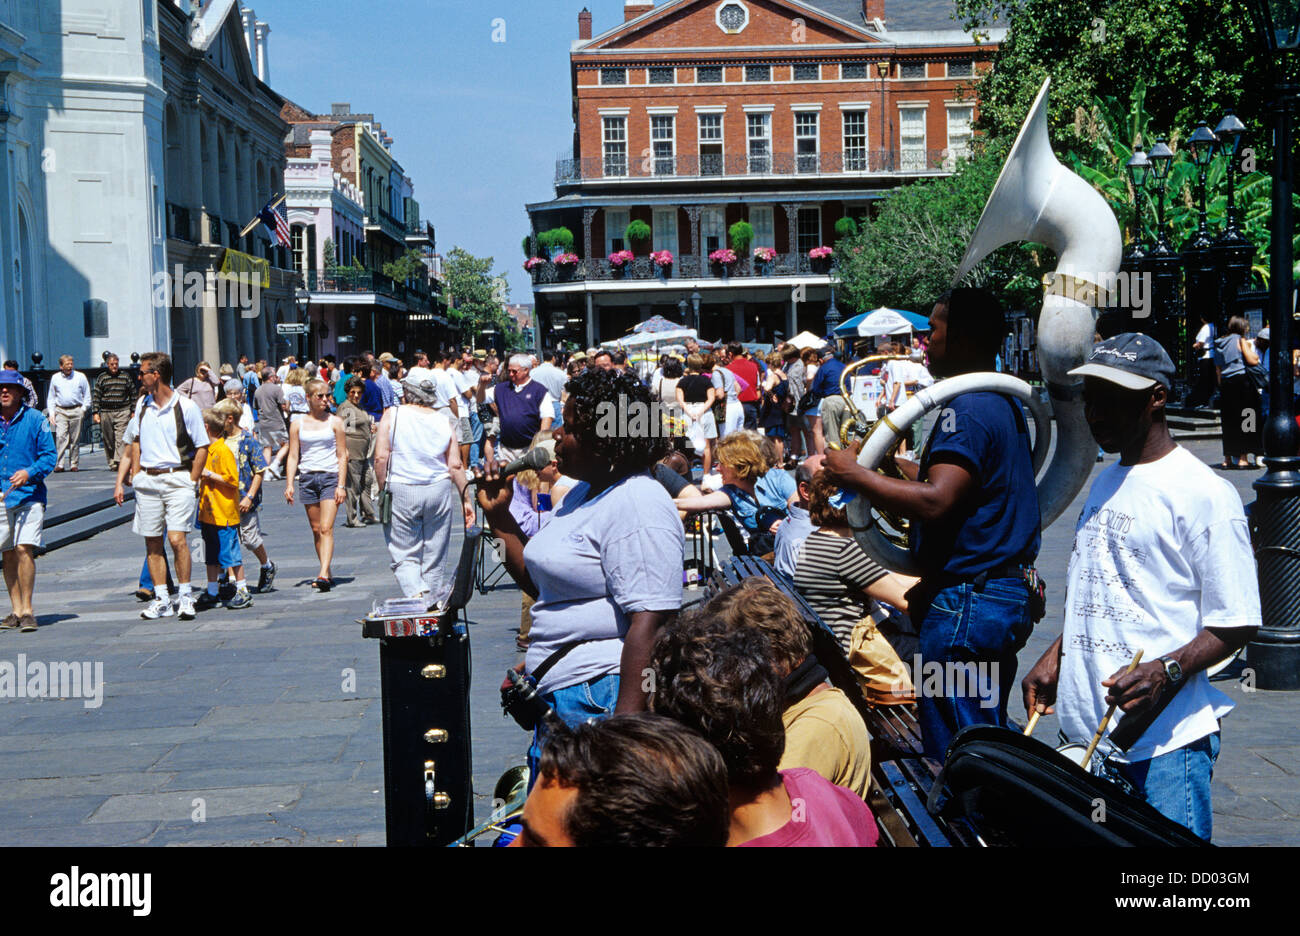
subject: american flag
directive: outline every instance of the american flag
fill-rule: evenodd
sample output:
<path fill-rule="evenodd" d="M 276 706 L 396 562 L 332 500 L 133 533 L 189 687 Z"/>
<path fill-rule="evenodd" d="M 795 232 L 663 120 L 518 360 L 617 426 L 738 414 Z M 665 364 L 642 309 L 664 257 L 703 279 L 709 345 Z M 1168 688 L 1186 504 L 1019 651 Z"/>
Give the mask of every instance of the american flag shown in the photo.
<path fill-rule="evenodd" d="M 266 205 L 259 213 L 258 217 L 273 231 L 278 244 L 287 248 L 291 245 L 290 236 L 290 229 L 285 218 L 275 206 L 274 200 Z"/>

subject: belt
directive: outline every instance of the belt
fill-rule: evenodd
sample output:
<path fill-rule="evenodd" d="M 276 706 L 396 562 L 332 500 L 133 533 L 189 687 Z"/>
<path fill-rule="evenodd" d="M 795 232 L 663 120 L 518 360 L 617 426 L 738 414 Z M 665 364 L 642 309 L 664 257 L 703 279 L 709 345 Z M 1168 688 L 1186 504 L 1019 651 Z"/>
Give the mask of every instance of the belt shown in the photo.
<path fill-rule="evenodd" d="M 57 409 L 62 409 L 81 410 L 85 408 L 80 405 L 59 405 L 55 404 Z"/>
<path fill-rule="evenodd" d="M 1032 563 L 1007 564 L 972 575 L 942 575 L 936 578 L 933 586 L 936 590 L 963 584 L 972 584 L 977 592 L 982 592 L 989 580 L 1005 578 L 1023 579 L 1025 571 L 1033 568 Z"/>
<path fill-rule="evenodd" d="M 144 473 L 151 476 L 156 476 L 175 472 L 188 471 L 188 470 L 182 467 L 170 467 L 168 468 L 143 468 Z"/>

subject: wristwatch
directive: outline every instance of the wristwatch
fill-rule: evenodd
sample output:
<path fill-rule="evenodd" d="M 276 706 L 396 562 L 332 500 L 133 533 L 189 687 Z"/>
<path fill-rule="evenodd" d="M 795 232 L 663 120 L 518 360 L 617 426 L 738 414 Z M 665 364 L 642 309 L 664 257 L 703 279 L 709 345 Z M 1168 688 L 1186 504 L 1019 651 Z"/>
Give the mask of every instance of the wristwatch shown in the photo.
<path fill-rule="evenodd" d="M 1158 659 L 1163 665 L 1170 685 L 1177 685 L 1184 679 L 1184 673 L 1179 663 L 1167 655 Z"/>

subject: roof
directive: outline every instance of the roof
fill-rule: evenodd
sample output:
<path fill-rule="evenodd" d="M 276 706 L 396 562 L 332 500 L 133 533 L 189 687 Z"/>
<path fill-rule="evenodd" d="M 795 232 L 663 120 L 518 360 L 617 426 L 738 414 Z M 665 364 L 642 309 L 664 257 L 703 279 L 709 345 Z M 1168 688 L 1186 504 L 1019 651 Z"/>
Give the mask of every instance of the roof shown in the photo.
<path fill-rule="evenodd" d="M 937 31 L 962 30 L 962 21 L 953 17 L 956 7 L 954 0 L 884 0 L 884 20 L 887 32 L 904 31 Z M 872 25 L 866 22 L 861 0 L 803 0 L 806 4 L 820 9 L 833 16 L 857 25 Z M 996 19 L 991 25 L 1007 25 Z"/>

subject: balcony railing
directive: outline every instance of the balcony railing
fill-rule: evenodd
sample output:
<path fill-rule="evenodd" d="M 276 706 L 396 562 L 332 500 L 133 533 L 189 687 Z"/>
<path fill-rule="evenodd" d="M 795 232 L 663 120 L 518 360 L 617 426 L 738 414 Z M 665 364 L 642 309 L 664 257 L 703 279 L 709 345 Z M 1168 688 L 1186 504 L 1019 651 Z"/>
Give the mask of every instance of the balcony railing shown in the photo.
<path fill-rule="evenodd" d="M 378 272 L 353 270 L 345 267 L 331 272 L 307 271 L 307 289 L 313 292 L 360 293 L 373 293 L 382 294 L 397 299 L 406 300 L 407 288 Z"/>
<path fill-rule="evenodd" d="M 678 255 L 671 267 L 659 269 L 649 257 L 638 257 L 621 267 L 615 267 L 606 259 L 593 258 L 581 260 L 575 267 L 560 267 L 548 262 L 532 271 L 533 285 L 542 285 L 571 282 L 593 282 L 627 280 L 640 281 L 710 278 L 722 280 L 736 278 L 752 279 L 769 277 L 827 275 L 837 271 L 836 257 L 816 262 L 804 253 L 792 254 L 779 254 L 769 264 L 760 264 L 752 257 L 741 258 L 727 269 L 710 262 L 707 258 L 693 255 Z"/>
<path fill-rule="evenodd" d="M 745 153 L 665 156 L 647 156 L 642 159 L 629 159 L 623 155 L 596 156 L 556 160 L 556 184 L 596 180 L 641 179 L 661 178 L 688 179 L 735 177 L 841 176 L 848 174 L 892 174 L 954 171 L 962 155 L 946 149 L 867 150 L 863 149 L 815 154 L 781 153 L 750 155 Z"/>

